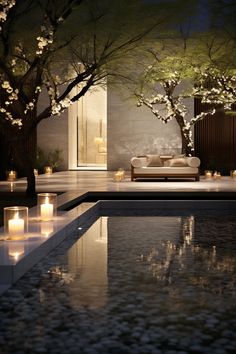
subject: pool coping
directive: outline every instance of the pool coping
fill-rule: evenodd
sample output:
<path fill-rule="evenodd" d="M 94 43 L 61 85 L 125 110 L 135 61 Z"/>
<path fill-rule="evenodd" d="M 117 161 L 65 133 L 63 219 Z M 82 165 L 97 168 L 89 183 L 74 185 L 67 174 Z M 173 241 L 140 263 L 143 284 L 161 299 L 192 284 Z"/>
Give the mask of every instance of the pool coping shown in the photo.
<path fill-rule="evenodd" d="M 111 193 L 88 192 L 73 198 L 70 192 L 58 196 L 58 216 L 53 222 L 53 231 L 48 237 L 44 237 L 40 234 L 39 229 L 40 224 L 36 218 L 37 207 L 34 207 L 29 210 L 30 228 L 29 236 L 26 241 L 26 251 L 23 257 L 16 261 L 9 261 L 8 250 L 9 244 L 2 240 L 4 243 L 0 244 L 0 250 L 3 256 L 0 262 L 0 295 L 5 291 L 39 261 L 62 242 L 67 236 L 89 222 L 89 221 L 105 214 L 108 215 L 111 210 L 122 210 L 126 211 L 131 210 L 151 211 L 158 210 L 184 210 L 192 211 L 209 209 L 216 210 L 236 210 L 236 200 L 214 200 L 199 199 L 195 200 L 185 199 L 162 199 L 158 200 L 142 199 L 136 199 L 140 193 L 131 193 L 125 194 L 127 198 L 132 196 L 132 199 L 107 200 L 106 197 L 111 197 Z M 87 197 L 92 196 L 102 198 L 96 202 L 85 202 Z M 71 209 L 67 211 L 61 211 L 64 209 Z M 147 196 L 144 192 L 143 197 Z M 1 228 L 0 233 L 4 232 Z"/>

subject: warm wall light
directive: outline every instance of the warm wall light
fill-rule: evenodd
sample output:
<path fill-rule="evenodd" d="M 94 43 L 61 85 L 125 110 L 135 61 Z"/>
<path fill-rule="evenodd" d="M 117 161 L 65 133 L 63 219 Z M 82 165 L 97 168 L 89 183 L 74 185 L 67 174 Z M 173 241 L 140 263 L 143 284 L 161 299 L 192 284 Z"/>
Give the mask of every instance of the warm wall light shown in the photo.
<path fill-rule="evenodd" d="M 41 193 L 39 194 L 38 195 L 38 214 L 40 218 L 40 220 L 45 221 L 51 221 L 56 214 L 57 202 L 57 194 L 53 193 Z"/>
<path fill-rule="evenodd" d="M 17 179 L 17 172 L 13 170 L 8 171 L 6 173 L 7 181 L 13 182 L 14 181 Z"/>
<path fill-rule="evenodd" d="M 15 240 L 24 239 L 25 236 L 27 232 L 28 226 L 28 207 L 22 206 L 14 206 L 12 207 L 5 207 L 4 210 L 4 229 L 5 233 L 10 239 Z"/>
<path fill-rule="evenodd" d="M 44 170 L 45 174 L 50 175 L 53 173 L 53 170 L 51 166 L 45 166 Z"/>

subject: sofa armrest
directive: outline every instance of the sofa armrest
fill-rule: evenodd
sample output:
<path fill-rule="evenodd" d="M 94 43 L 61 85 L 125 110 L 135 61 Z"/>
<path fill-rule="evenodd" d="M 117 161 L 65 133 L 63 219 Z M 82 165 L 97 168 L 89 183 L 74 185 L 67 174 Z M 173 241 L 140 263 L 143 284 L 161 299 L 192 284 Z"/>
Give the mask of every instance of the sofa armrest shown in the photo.
<path fill-rule="evenodd" d="M 145 156 L 141 157 L 133 157 L 131 160 L 131 165 L 135 168 L 139 168 L 148 166 L 147 165 L 147 157 Z"/>
<path fill-rule="evenodd" d="M 186 158 L 187 160 L 188 166 L 193 168 L 197 168 L 199 167 L 201 162 L 199 158 L 197 157 L 188 157 Z"/>

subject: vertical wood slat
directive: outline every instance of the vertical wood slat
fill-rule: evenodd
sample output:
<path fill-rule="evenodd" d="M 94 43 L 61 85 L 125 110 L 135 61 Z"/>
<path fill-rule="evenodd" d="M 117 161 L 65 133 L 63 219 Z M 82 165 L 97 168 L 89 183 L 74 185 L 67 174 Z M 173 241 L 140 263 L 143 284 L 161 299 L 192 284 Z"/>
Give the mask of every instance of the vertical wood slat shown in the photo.
<path fill-rule="evenodd" d="M 201 160 L 201 169 L 202 173 L 206 169 L 210 169 L 217 170 L 224 174 L 228 175 L 231 169 L 236 169 L 236 116 L 226 116 L 222 110 L 222 112 L 218 112 L 213 116 L 208 116 L 196 124 L 194 133 L 195 139 L 195 150 L 196 154 Z M 200 113 L 205 108 L 199 99 L 195 99 L 194 111 L 195 115 Z"/>

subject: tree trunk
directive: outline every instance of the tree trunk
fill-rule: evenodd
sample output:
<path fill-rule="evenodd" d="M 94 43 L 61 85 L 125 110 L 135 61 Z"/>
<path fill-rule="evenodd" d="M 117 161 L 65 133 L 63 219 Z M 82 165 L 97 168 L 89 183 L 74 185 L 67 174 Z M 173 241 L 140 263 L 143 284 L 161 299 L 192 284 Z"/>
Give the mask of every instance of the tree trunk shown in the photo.
<path fill-rule="evenodd" d="M 190 130 L 188 131 L 184 130 L 185 126 L 184 122 L 184 118 L 181 116 L 179 115 L 175 117 L 180 129 L 181 135 L 182 144 L 181 153 L 187 155 L 185 156 L 190 156 L 192 155 L 194 151 L 193 147 L 191 143 Z"/>
<path fill-rule="evenodd" d="M 14 140 L 11 144 L 13 158 L 17 167 L 27 179 L 27 184 L 26 195 L 29 196 L 35 196 L 36 194 L 35 182 L 34 169 L 33 162 L 33 158 L 28 149 L 28 140 L 21 137 L 18 137 L 20 138 Z"/>

